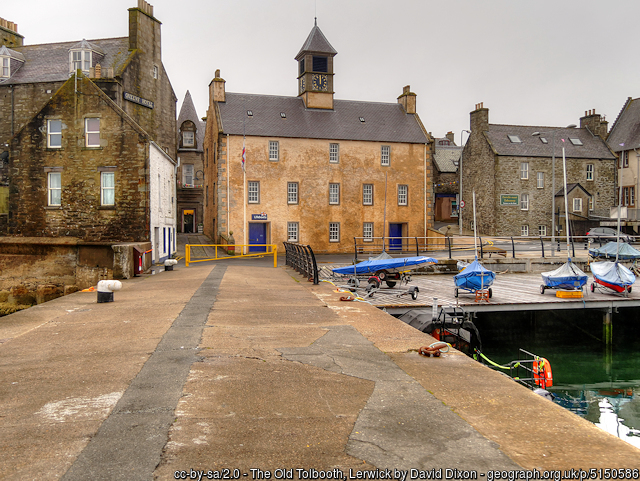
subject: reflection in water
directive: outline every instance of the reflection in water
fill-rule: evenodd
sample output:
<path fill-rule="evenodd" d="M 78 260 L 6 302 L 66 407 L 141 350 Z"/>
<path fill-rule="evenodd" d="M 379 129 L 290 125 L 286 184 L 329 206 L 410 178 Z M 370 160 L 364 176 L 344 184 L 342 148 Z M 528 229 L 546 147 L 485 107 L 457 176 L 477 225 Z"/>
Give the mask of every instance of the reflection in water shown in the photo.
<path fill-rule="evenodd" d="M 525 349 L 548 359 L 553 369 L 553 387 L 547 389 L 555 395 L 555 402 L 590 421 L 602 429 L 640 448 L 640 334 L 636 319 L 640 319 L 640 309 L 622 309 L 613 315 L 613 344 L 607 349 L 601 341 L 603 313 L 595 310 L 522 312 L 505 314 L 499 313 L 479 314 L 476 323 L 482 337 L 485 354 L 495 361 L 504 364 L 516 359 L 519 348 Z"/>

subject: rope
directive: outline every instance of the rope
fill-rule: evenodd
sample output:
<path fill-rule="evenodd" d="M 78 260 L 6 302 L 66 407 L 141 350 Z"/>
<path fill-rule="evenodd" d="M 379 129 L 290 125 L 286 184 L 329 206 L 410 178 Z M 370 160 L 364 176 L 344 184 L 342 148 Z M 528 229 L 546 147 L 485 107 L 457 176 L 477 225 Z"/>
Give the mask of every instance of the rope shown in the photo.
<path fill-rule="evenodd" d="M 516 362 L 513 366 L 503 366 L 498 364 L 494 362 L 484 355 L 481 351 L 477 351 L 477 352 L 480 356 L 481 357 L 491 365 L 497 368 L 508 370 L 520 366 L 520 362 Z"/>

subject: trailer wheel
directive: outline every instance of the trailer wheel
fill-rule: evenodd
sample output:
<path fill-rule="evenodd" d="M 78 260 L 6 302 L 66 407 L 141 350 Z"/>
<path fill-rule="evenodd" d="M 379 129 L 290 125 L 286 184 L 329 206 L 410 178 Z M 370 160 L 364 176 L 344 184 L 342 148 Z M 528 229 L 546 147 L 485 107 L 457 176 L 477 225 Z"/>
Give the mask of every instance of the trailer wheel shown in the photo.
<path fill-rule="evenodd" d="M 391 281 L 387 280 L 386 283 L 389 288 L 392 288 L 396 286 L 396 282 L 395 281 Z"/>
<path fill-rule="evenodd" d="M 489 298 L 490 300 L 493 296 L 493 291 L 490 287 L 489 289 Z"/>
<path fill-rule="evenodd" d="M 376 289 L 380 287 L 380 281 L 377 277 L 373 276 L 368 279 L 368 283 L 374 288 Z"/>
<path fill-rule="evenodd" d="M 595 290 L 595 284 L 593 283 L 591 283 L 590 288 L 591 292 L 593 293 Z"/>
<path fill-rule="evenodd" d="M 540 292 L 543 296 L 544 295 L 546 287 L 543 285 L 541 285 L 540 288 Z"/>
<path fill-rule="evenodd" d="M 411 296 L 413 300 L 415 300 L 417 299 L 419 290 L 418 287 L 414 287 L 411 293 Z"/>
<path fill-rule="evenodd" d="M 457 288 L 455 288 L 454 291 L 454 297 L 457 298 L 458 298 L 458 295 L 459 293 Z"/>
<path fill-rule="evenodd" d="M 628 286 L 627 288 L 627 292 L 630 293 L 631 293 L 632 289 L 632 286 Z"/>
<path fill-rule="evenodd" d="M 384 281 L 387 279 L 388 273 L 384 270 L 382 270 L 375 273 L 375 275 L 381 280 L 379 281 Z"/>

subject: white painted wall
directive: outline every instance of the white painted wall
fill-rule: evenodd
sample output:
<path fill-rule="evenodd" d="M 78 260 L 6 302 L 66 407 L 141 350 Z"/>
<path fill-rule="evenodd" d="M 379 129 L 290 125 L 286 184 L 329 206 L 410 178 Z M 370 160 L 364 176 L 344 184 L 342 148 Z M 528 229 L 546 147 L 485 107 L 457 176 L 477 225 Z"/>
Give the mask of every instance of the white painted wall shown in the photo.
<path fill-rule="evenodd" d="M 153 262 L 162 262 L 176 252 L 176 220 L 177 216 L 176 201 L 176 192 L 175 161 L 168 156 L 157 144 L 151 141 L 149 157 L 150 193 L 150 235 L 153 251 Z"/>

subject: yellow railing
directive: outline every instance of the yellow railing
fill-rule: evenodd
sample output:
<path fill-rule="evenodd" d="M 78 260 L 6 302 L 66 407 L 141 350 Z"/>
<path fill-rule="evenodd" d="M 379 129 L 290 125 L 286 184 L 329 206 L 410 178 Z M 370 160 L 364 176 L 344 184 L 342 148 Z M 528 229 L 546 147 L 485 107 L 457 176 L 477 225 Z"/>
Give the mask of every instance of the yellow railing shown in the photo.
<path fill-rule="evenodd" d="M 274 263 L 274 267 L 277 267 L 277 245 L 273 244 L 258 244 L 246 245 L 232 244 L 234 245 L 226 244 L 207 245 L 197 244 L 199 245 L 185 244 L 185 264 L 187 268 L 191 262 L 192 263 L 210 261 L 233 258 L 259 257 L 263 257 L 267 255 L 273 255 Z M 215 248 L 214 257 L 200 258 L 192 260 L 191 251 L 192 247 L 203 247 L 201 248 L 211 247 Z M 266 252 L 260 252 L 244 253 L 244 247 L 266 247 Z M 239 255 L 230 255 L 226 254 L 220 257 L 218 255 L 218 247 L 224 252 L 232 251 L 234 252 L 239 251 Z"/>

